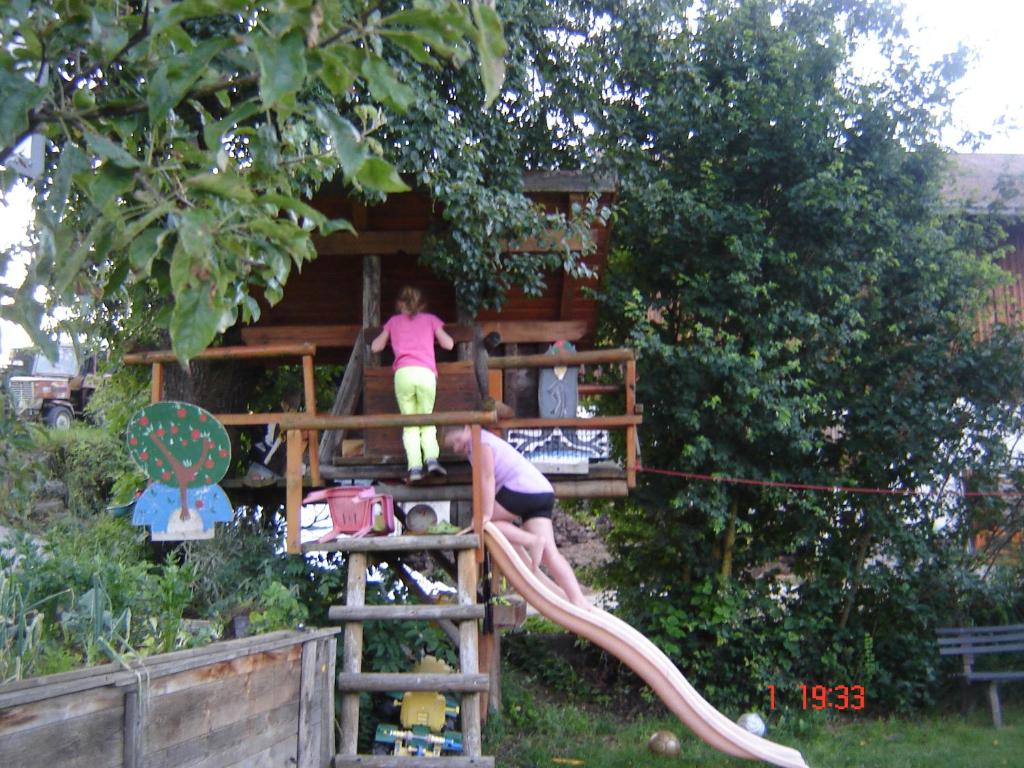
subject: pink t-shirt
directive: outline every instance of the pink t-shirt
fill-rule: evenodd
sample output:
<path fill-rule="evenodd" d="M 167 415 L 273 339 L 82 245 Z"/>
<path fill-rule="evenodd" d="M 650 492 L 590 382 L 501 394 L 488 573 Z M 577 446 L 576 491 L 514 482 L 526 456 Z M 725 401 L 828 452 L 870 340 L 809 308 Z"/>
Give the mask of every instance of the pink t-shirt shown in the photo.
<path fill-rule="evenodd" d="M 495 493 L 504 488 L 521 493 L 553 493 L 553 487 L 544 475 L 512 446 L 504 440 L 485 430 L 481 430 L 481 443 L 490 447 L 493 455 L 495 482 Z M 470 450 L 470 461 L 473 458 Z"/>
<path fill-rule="evenodd" d="M 420 312 L 412 316 L 401 313 L 392 316 L 383 327 L 389 332 L 391 346 L 395 356 L 393 370 L 410 366 L 418 366 L 428 368 L 437 374 L 434 351 L 435 331 L 443 326 L 443 322 L 435 315 L 425 312 Z"/>

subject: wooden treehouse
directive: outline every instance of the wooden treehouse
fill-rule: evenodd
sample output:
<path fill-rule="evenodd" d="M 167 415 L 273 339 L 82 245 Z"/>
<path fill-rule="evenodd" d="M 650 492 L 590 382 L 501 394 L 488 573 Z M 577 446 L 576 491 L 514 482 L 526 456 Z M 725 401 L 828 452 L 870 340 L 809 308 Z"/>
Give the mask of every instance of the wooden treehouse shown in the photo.
<path fill-rule="evenodd" d="M 629 349 L 593 349 L 598 305 L 585 294 L 589 282 L 552 272 L 539 298 L 512 292 L 501 311 L 484 311 L 470 321 L 458 318 L 454 288 L 418 263 L 418 256 L 434 217 L 429 200 L 412 193 L 391 196 L 384 204 L 368 209 L 327 192 L 313 200 L 319 209 L 352 220 L 360 235 L 336 234 L 318 241 L 319 258 L 290 279 L 283 301 L 265 310 L 258 323 L 239 330 L 243 345 L 206 350 L 200 357 L 260 365 L 302 361 L 304 409 L 296 413 L 218 413 L 226 427 L 277 423 L 287 436 L 285 479 L 262 493 L 285 494 L 288 553 L 344 552 L 349 561 L 346 604 L 331 609 L 330 618 L 344 623 L 344 654 L 337 682 L 343 694 L 340 740 L 334 766 L 429 766 L 428 758 L 357 755 L 359 696 L 360 691 L 447 691 L 462 694 L 463 756 L 443 758 L 453 765 L 494 765 L 493 758 L 481 756 L 481 721 L 499 702 L 498 648 L 500 619 L 478 594 L 498 585 L 497 573 L 486 576 L 480 476 L 466 461 L 441 453 L 448 477 L 407 486 L 400 428 L 410 425 L 471 425 L 473 444 L 478 447 L 482 428 L 499 432 L 548 475 L 559 498 L 624 497 L 635 483 L 636 431 L 641 419 L 635 399 L 635 360 Z M 412 503 L 447 504 L 449 521 L 471 534 L 342 538 L 324 543 L 303 539 L 300 518 L 302 499 L 311 488 L 358 481 L 374 483 L 376 492 L 392 496 L 399 508 Z M 404 285 L 418 286 L 457 343 L 451 354 L 438 351 L 438 393 L 433 415 L 397 415 L 389 353 L 375 357 L 367 347 Z M 437 621 L 457 646 L 460 668 L 455 674 L 369 674 L 362 671 L 362 622 L 373 619 Z M 434 605 L 411 578 L 405 580 L 421 605 L 364 606 L 367 557 L 386 561 L 407 578 L 401 556 L 431 551 L 457 582 L 458 604 Z M 595 192 L 608 205 L 614 190 L 578 173 L 527 174 L 526 191 L 549 211 L 566 212 Z M 346 362 L 334 403 L 316 403 L 314 377 L 316 364 Z M 162 399 L 164 366 L 175 359 L 165 351 L 127 355 L 126 362 L 152 365 L 152 398 Z M 574 385 L 571 403 L 553 411 L 542 386 L 554 370 L 561 381 L 569 370 Z M 591 231 L 597 247 L 587 262 L 601 275 L 607 260 L 608 230 L 597 226 Z M 602 397 L 603 415 L 584 415 L 596 396 Z M 572 342 L 573 351 L 551 352 L 553 342 Z M 623 462 L 613 460 L 612 444 L 622 446 Z"/>

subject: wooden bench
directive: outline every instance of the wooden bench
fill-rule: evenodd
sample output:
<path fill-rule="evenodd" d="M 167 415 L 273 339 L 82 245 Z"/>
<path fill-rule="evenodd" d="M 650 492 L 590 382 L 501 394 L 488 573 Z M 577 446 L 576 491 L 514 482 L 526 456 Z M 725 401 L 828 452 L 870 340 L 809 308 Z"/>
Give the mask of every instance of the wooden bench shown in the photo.
<path fill-rule="evenodd" d="M 1024 680 L 1024 671 L 1003 670 L 999 671 L 978 671 L 974 669 L 975 656 L 990 654 L 1011 654 L 1024 652 L 1024 624 L 994 626 L 940 628 L 936 630 L 940 653 L 944 656 L 963 656 L 963 677 L 967 683 L 988 683 L 988 695 L 995 727 L 1002 727 L 1002 716 L 997 686 L 1002 682 Z"/>

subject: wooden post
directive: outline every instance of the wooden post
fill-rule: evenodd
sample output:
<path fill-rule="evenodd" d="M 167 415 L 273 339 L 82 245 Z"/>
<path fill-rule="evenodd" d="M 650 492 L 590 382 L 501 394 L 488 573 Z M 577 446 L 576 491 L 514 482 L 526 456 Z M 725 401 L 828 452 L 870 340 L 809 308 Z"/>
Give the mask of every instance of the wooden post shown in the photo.
<path fill-rule="evenodd" d="M 472 455 L 477 458 L 472 464 L 472 489 L 473 511 L 473 531 L 478 536 L 479 544 L 477 550 L 476 563 L 483 563 L 484 549 L 482 511 L 483 504 L 482 491 L 482 480 L 479 457 L 481 449 L 481 427 L 477 424 L 470 426 L 471 432 L 471 445 Z"/>
<path fill-rule="evenodd" d="M 365 330 L 361 329 L 357 335 L 350 358 L 345 368 L 340 386 L 330 411 L 331 415 L 352 415 L 355 411 L 362 389 L 364 363 L 366 356 Z M 324 430 L 319 450 L 319 462 L 330 464 L 344 437 L 345 430 Z"/>
<path fill-rule="evenodd" d="M 480 757 L 482 749 L 481 730 L 480 693 L 467 693 L 462 696 L 461 713 L 464 755 L 470 758 Z M 460 550 L 458 554 L 458 599 L 460 605 L 476 605 L 477 581 L 477 562 L 471 550 Z M 468 620 L 460 622 L 460 641 L 459 648 L 460 672 L 464 675 L 477 674 L 479 669 L 478 652 L 478 629 L 476 620 Z"/>
<path fill-rule="evenodd" d="M 161 402 L 163 394 L 163 370 L 162 363 L 158 362 L 152 363 L 151 388 L 151 403 Z"/>
<path fill-rule="evenodd" d="M 635 425 L 626 426 L 625 442 L 627 478 L 627 487 L 631 489 L 636 486 L 636 467 L 637 429 Z M 635 415 L 636 397 L 636 360 L 630 359 L 625 362 L 625 415 L 630 416 Z"/>
<path fill-rule="evenodd" d="M 321 768 L 330 768 L 336 748 L 335 719 L 335 701 L 334 690 L 335 686 L 336 652 L 337 641 L 335 635 L 323 640 L 326 666 L 321 683 L 323 691 L 323 715 L 323 725 L 322 729 L 323 745 L 321 752 Z"/>
<path fill-rule="evenodd" d="M 381 261 L 380 256 L 374 255 L 363 256 L 362 263 L 362 275 L 363 279 L 362 292 L 362 328 L 379 327 L 381 323 Z M 380 366 L 380 354 L 370 354 L 368 363 L 373 366 Z"/>
<path fill-rule="evenodd" d="M 322 714 L 317 688 L 317 669 L 319 642 L 312 641 L 302 644 L 300 674 L 298 725 L 297 768 L 320 768 L 320 754 L 321 742 L 320 735 L 314 728 L 318 715 Z M 327 725 L 322 723 L 322 727 Z"/>
<path fill-rule="evenodd" d="M 340 717 L 341 721 L 341 741 L 339 747 L 339 755 L 357 755 L 359 723 L 359 704 L 360 694 L 356 692 L 347 692 L 342 697 Z M 342 672 L 346 674 L 360 674 L 361 668 L 363 629 L 362 621 L 346 622 L 344 633 L 344 642 Z M 350 553 L 348 565 L 346 606 L 363 606 L 365 599 L 366 569 L 366 553 Z"/>
<path fill-rule="evenodd" d="M 302 359 L 303 369 L 304 397 L 306 413 L 316 415 L 317 411 L 316 402 L 314 368 L 312 355 L 303 355 Z M 318 486 L 322 484 L 320 475 L 318 443 L 319 443 L 316 429 L 308 431 L 307 440 L 311 479 L 313 485 Z"/>
<path fill-rule="evenodd" d="M 302 431 L 297 429 L 288 429 L 286 443 L 286 550 L 288 554 L 301 554 L 301 508 L 303 481 L 302 464 Z"/>
<path fill-rule="evenodd" d="M 144 715 L 145 695 L 140 684 L 125 692 L 124 703 L 124 733 L 123 764 L 125 768 L 142 768 L 144 764 L 145 745 L 144 741 L 145 719 Z"/>

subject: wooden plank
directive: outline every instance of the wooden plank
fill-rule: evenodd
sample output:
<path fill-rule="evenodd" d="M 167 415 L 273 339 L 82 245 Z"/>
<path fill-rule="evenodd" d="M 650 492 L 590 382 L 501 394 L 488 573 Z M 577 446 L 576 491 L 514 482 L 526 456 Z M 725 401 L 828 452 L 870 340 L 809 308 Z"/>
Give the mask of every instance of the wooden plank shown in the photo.
<path fill-rule="evenodd" d="M 449 674 L 387 673 L 341 673 L 337 675 L 338 689 L 345 692 L 432 691 L 477 692 L 488 690 L 488 674 Z"/>
<path fill-rule="evenodd" d="M 301 508 L 303 475 L 302 468 L 302 430 L 294 428 L 287 430 L 286 447 L 286 550 L 288 554 L 299 554 L 301 550 Z"/>
<path fill-rule="evenodd" d="M 181 676 L 193 678 L 190 685 L 160 694 L 150 693 L 145 737 L 148 752 L 165 752 L 230 727 L 233 723 L 271 711 L 288 704 L 294 705 L 293 723 L 297 729 L 300 688 L 300 659 L 297 653 L 294 658 L 281 659 L 248 672 L 235 673 L 229 663 L 186 673 Z M 204 673 L 210 673 L 204 680 Z"/>
<path fill-rule="evenodd" d="M 1015 633 L 1024 631 L 1024 624 L 1015 624 L 1011 625 L 993 625 L 966 627 L 942 627 L 935 630 L 936 634 L 940 636 L 969 634 L 970 635 L 997 635 L 1009 633 Z"/>
<path fill-rule="evenodd" d="M 331 606 L 328 611 L 328 618 L 332 621 L 402 620 L 412 620 L 427 621 L 445 619 L 453 621 L 482 619 L 484 615 L 484 605 L 463 606 L 459 605 L 427 605 L 413 604 L 397 605 L 353 606 Z"/>
<path fill-rule="evenodd" d="M 336 645 L 336 641 L 333 637 L 319 641 L 319 645 L 323 652 L 323 665 L 318 682 L 321 694 L 322 713 L 321 718 L 321 737 L 320 768 L 329 768 L 331 759 L 335 752 L 335 729 L 334 704 Z"/>
<path fill-rule="evenodd" d="M 359 329 L 351 356 L 345 368 L 340 386 L 330 411 L 331 416 L 350 416 L 355 412 L 362 389 L 362 380 L 367 350 L 363 330 Z M 319 447 L 319 458 L 321 463 L 330 463 L 344 438 L 345 429 L 325 430 Z"/>
<path fill-rule="evenodd" d="M 624 362 L 635 359 L 635 355 L 632 349 L 603 349 L 596 350 L 566 353 L 525 355 L 520 355 L 501 357 L 490 357 L 488 365 L 493 369 L 526 368 L 549 368 L 561 365 L 567 366 Z"/>
<path fill-rule="evenodd" d="M 0 735 L 6 738 L 25 730 L 41 729 L 75 719 L 89 716 L 115 709 L 120 709 L 123 705 L 123 695 L 120 690 L 106 686 L 79 691 L 63 692 L 51 697 L 44 695 L 34 700 L 15 705 L 0 708 Z M 32 689 L 29 693 L 34 693 L 39 689 Z M 0 739 L 1 746 L 4 739 Z"/>
<path fill-rule="evenodd" d="M 405 552 L 427 550 L 473 549 L 478 546 L 479 538 L 475 535 L 455 535 L 400 536 L 373 538 L 353 538 L 339 539 L 322 544 L 311 543 L 303 545 L 302 552 L 325 551 L 358 553 Z"/>
<path fill-rule="evenodd" d="M 163 388 L 164 384 L 163 367 L 160 362 L 153 362 L 151 372 L 151 403 L 160 402 L 163 398 Z"/>
<path fill-rule="evenodd" d="M 81 691 L 87 691 L 119 683 L 128 684 L 135 681 L 134 675 L 123 670 L 109 670 L 99 674 L 75 675 L 65 680 L 50 680 L 50 678 L 60 676 L 46 676 L 32 680 L 37 684 L 15 687 L 0 693 L 0 713 L 13 707 L 26 705 L 35 702 L 67 695 Z M 4 720 L 0 715 L 0 724 Z"/>
<path fill-rule="evenodd" d="M 493 424 L 497 422 L 497 415 L 492 411 L 463 411 L 443 413 L 404 415 L 397 413 L 362 416 L 335 416 L 320 414 L 316 416 L 298 413 L 281 420 L 281 427 L 286 430 L 331 429 L 371 429 L 389 427 L 420 426 L 433 424 L 439 426 L 474 424 Z"/>
<path fill-rule="evenodd" d="M 145 744 L 144 734 L 145 722 L 145 693 L 140 697 L 140 690 L 126 690 L 124 698 L 124 720 L 123 724 L 124 734 L 123 760 L 124 768 L 143 768 L 144 764 Z"/>
<path fill-rule="evenodd" d="M 442 758 L 407 756 L 345 755 L 334 755 L 333 764 L 334 768 L 436 768 L 440 765 L 444 768 L 493 768 L 495 761 L 494 757 L 478 757 L 448 756 Z"/>
<path fill-rule="evenodd" d="M 297 768 L 320 768 L 320 747 L 321 743 L 319 729 L 313 727 L 321 724 L 322 709 L 317 688 L 318 642 L 305 643 L 302 648 L 299 694 Z"/>
<path fill-rule="evenodd" d="M 342 754 L 355 755 L 358 747 L 359 715 L 359 695 L 350 693 L 342 696 L 341 711 L 341 737 L 339 749 Z M 366 564 L 366 555 L 361 552 L 354 552 L 349 556 L 347 578 L 346 605 L 361 606 L 365 604 Z M 351 622 L 345 625 L 342 673 L 358 675 L 361 671 L 363 625 L 358 622 Z"/>
<path fill-rule="evenodd" d="M 294 765 L 296 750 L 294 737 L 288 736 L 259 753 L 248 755 L 238 761 L 217 768 L 280 768 Z M 324 768 L 330 767 L 330 756 L 328 756 L 327 761 L 323 764 Z M 227 755 L 225 759 L 231 759 Z"/>
<path fill-rule="evenodd" d="M 636 468 L 637 436 L 636 425 L 627 426 L 625 437 L 625 456 L 627 476 L 627 484 L 629 488 L 634 488 L 636 484 Z M 627 416 L 635 415 L 636 397 L 636 365 L 635 360 L 631 359 L 625 363 L 625 412 Z"/>
<path fill-rule="evenodd" d="M 618 415 L 616 416 L 598 416 L 583 418 L 522 418 L 498 419 L 496 426 L 500 429 L 527 429 L 534 428 L 539 429 L 560 427 L 562 428 L 597 429 L 619 428 L 640 425 L 643 417 L 634 415 Z"/>
<path fill-rule="evenodd" d="M 462 698 L 460 715 L 463 737 L 464 754 L 469 757 L 480 757 L 482 749 L 480 702 L 480 693 L 465 693 Z M 458 553 L 458 601 L 460 605 L 474 605 L 477 601 L 478 562 L 473 550 L 463 550 Z M 478 627 L 476 621 L 465 621 L 460 624 L 460 639 L 459 650 L 460 672 L 466 676 L 474 676 L 479 673 L 478 650 Z M 482 675 L 486 682 L 488 675 Z"/>
<path fill-rule="evenodd" d="M 309 343 L 319 348 L 355 348 L 358 334 L 365 329 L 356 324 L 289 324 L 291 325 L 252 326 L 241 328 L 241 336 L 246 345 L 266 345 Z M 479 323 L 482 336 L 497 331 L 503 344 L 532 343 L 551 343 L 561 340 L 577 342 L 588 333 L 587 321 L 574 319 L 555 321 L 523 321 L 509 320 L 487 321 Z M 448 323 L 443 328 L 458 342 L 471 340 L 473 331 L 468 325 Z M 375 327 L 368 330 L 379 334 L 380 327 Z"/>
<path fill-rule="evenodd" d="M 0 765 L 4 768 L 38 768 L 42 766 L 59 766 L 63 768 L 111 768 L 123 765 L 123 747 L 122 730 L 124 722 L 123 698 L 119 692 L 117 706 L 58 722 L 52 722 L 40 728 L 26 729 L 10 734 L 5 733 L 0 740 Z M 92 695 L 90 692 L 77 695 Z"/>
<path fill-rule="evenodd" d="M 305 355 L 315 355 L 316 351 L 315 345 L 304 343 L 298 344 L 283 344 L 252 346 L 211 347 L 199 353 L 192 359 L 209 360 L 236 360 L 281 357 L 301 357 Z M 146 364 L 179 362 L 172 350 L 152 350 L 125 354 L 123 360 L 125 364 Z"/>
<path fill-rule="evenodd" d="M 306 413 L 316 416 L 317 408 L 315 390 L 315 378 L 313 360 L 312 355 L 304 355 L 302 359 L 305 409 Z M 313 429 L 306 434 L 311 481 L 317 487 L 322 484 L 320 474 L 317 430 Z"/>
<path fill-rule="evenodd" d="M 479 541 L 477 549 L 477 563 L 482 563 L 483 559 L 484 540 L 483 535 L 483 492 L 481 466 L 481 462 L 477 461 L 472 464 L 472 496 L 473 518 L 473 530 Z M 482 449 L 481 436 L 481 427 L 474 424 L 471 428 L 471 445 L 472 455 L 479 457 Z M 475 592 L 473 596 L 475 601 Z"/>
<path fill-rule="evenodd" d="M 298 703 L 297 698 L 273 709 L 237 719 L 201 737 L 196 737 L 146 755 L 146 768 L 221 768 L 227 764 L 241 762 L 253 755 L 259 755 L 271 745 L 287 740 L 292 744 L 289 756 L 291 765 L 296 758 Z"/>
<path fill-rule="evenodd" d="M 428 234 L 427 230 L 360 231 L 358 236 L 343 232 L 313 238 L 317 253 L 322 256 L 386 256 L 399 253 L 418 254 L 422 252 L 423 244 Z M 536 237 L 530 237 L 520 241 L 503 243 L 502 251 L 512 253 L 543 253 L 560 249 L 561 241 L 565 239 L 569 249 L 582 250 L 583 244 L 579 238 L 564 238 L 563 232 L 553 229 Z"/>

